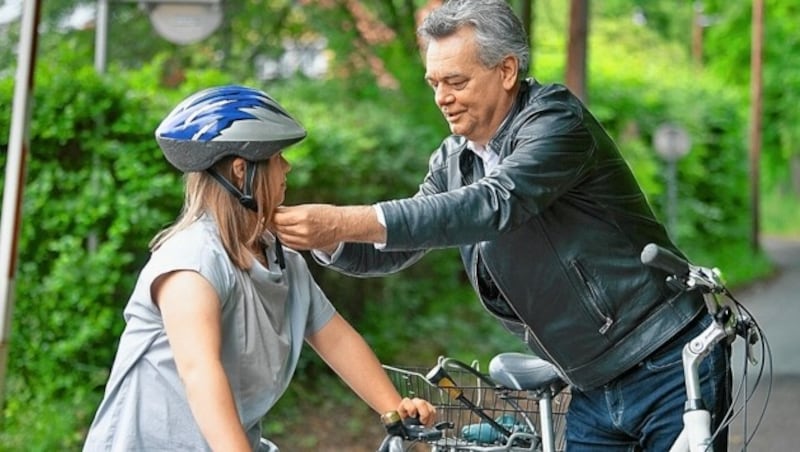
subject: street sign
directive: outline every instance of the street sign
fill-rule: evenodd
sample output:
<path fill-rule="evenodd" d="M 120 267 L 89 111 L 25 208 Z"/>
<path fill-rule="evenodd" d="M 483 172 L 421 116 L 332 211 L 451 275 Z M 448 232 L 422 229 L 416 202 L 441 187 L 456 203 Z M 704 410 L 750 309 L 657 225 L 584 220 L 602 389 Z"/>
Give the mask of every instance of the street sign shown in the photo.
<path fill-rule="evenodd" d="M 686 130 L 679 126 L 670 123 L 666 123 L 659 126 L 654 133 L 653 144 L 656 151 L 661 157 L 667 161 L 676 161 L 688 154 L 691 146 L 691 140 Z"/>

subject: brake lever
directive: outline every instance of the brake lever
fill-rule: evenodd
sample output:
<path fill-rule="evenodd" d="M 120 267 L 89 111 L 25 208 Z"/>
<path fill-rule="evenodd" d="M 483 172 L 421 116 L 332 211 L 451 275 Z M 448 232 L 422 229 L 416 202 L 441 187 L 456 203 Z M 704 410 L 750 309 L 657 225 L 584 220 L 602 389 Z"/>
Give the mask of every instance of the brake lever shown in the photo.
<path fill-rule="evenodd" d="M 451 422 L 442 422 L 435 424 L 432 428 L 427 427 L 414 417 L 406 417 L 402 422 L 408 440 L 412 440 L 435 441 L 441 439 L 443 435 L 442 430 L 448 428 L 453 429 L 455 425 Z"/>
<path fill-rule="evenodd" d="M 751 319 L 747 318 L 741 321 L 745 326 L 741 327 L 744 331 L 740 334 L 745 340 L 746 356 L 751 365 L 756 366 L 759 362 L 759 361 L 754 352 L 754 345 L 761 340 L 760 334 L 754 323 Z"/>

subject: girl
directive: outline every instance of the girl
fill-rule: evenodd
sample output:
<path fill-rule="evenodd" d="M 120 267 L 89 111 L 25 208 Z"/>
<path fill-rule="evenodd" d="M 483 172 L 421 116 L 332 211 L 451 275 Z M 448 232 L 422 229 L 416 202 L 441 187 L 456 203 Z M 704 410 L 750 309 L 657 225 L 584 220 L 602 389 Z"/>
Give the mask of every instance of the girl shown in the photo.
<path fill-rule="evenodd" d="M 280 151 L 304 138 L 307 132 L 273 99 L 259 90 L 238 86 L 224 86 L 204 90 L 184 100 L 160 123 L 155 136 L 167 160 L 185 174 L 185 200 L 182 213 L 175 224 L 159 233 L 151 243 L 152 256 L 142 271 L 124 313 L 126 323 L 106 389 L 85 443 L 84 451 L 129 450 L 201 450 L 234 451 L 277 450 L 268 441 L 262 440 L 260 422 L 288 386 L 305 340 L 369 406 L 380 413 L 398 410 L 401 416 L 415 416 L 425 423 L 432 422 L 435 410 L 427 401 L 402 399 L 386 376 L 376 357 L 362 337 L 338 314 L 313 279 L 300 253 L 283 248 L 270 230 L 272 211 L 283 202 L 289 165 Z"/>

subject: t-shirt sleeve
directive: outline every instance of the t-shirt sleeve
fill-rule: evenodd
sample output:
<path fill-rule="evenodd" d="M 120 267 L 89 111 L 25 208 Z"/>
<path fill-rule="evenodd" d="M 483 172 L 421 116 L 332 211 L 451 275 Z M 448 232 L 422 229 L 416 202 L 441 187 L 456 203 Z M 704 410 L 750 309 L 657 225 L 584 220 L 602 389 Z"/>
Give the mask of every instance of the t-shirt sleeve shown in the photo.
<path fill-rule="evenodd" d="M 166 242 L 154 252 L 148 265 L 148 271 L 151 283 L 161 276 L 171 272 L 185 270 L 197 272 L 213 286 L 222 304 L 225 303 L 232 288 L 232 264 L 222 248 L 213 242 L 214 238 L 210 236 L 200 228 L 191 228 L 177 234 Z"/>

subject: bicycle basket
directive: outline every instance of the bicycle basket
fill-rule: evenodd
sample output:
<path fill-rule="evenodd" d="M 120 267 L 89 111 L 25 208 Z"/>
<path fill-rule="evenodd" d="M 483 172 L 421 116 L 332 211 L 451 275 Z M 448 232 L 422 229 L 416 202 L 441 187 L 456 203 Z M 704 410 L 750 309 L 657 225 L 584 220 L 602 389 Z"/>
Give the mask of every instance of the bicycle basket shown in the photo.
<path fill-rule="evenodd" d="M 476 362 L 471 366 L 456 360 L 449 358 L 440 361 L 440 366 L 444 364 L 447 375 L 455 388 L 449 387 L 450 383 L 443 387 L 435 385 L 426 377 L 429 369 L 417 367 L 405 367 L 383 366 L 399 392 L 405 397 L 419 397 L 427 400 L 437 408 L 437 423 L 449 423 L 453 427 L 444 430 L 442 439 L 431 444 L 434 450 L 496 450 L 507 451 L 538 450 L 541 439 L 539 402 L 543 393 L 535 391 L 518 391 L 499 387 L 486 375 L 481 373 Z M 552 417 L 556 450 L 564 450 L 565 416 L 571 393 L 565 389 L 552 396 Z M 501 428 L 511 435 L 502 432 Z"/>

